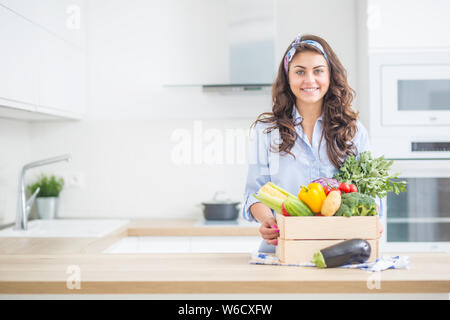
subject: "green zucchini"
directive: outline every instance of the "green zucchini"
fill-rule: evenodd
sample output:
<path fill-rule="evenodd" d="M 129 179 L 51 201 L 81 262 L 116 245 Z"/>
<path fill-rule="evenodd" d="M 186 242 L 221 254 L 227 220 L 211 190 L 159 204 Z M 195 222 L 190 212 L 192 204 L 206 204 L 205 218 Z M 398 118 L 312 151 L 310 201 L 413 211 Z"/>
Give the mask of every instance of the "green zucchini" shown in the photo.
<path fill-rule="evenodd" d="M 286 200 L 284 202 L 284 206 L 287 212 L 292 216 L 312 216 L 314 215 L 311 210 L 304 202 L 297 198 L 293 196 L 288 196 Z"/>

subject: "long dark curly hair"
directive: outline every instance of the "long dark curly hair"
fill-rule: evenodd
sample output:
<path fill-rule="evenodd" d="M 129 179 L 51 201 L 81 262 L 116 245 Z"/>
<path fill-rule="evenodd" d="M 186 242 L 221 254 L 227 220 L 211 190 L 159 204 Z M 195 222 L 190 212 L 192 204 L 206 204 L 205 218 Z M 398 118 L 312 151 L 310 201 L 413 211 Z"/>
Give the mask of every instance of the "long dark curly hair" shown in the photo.
<path fill-rule="evenodd" d="M 327 154 L 330 161 L 336 168 L 340 168 L 348 155 L 356 155 L 356 148 L 352 141 L 356 133 L 358 113 L 352 109 L 351 104 L 354 98 L 355 92 L 349 85 L 347 81 L 347 72 L 339 60 L 334 52 L 325 40 L 317 36 L 311 35 L 303 35 L 300 40 L 314 40 L 321 44 L 328 57 L 330 73 L 330 83 L 328 91 L 324 96 L 322 109 L 323 131 L 318 148 L 324 137 L 326 141 Z M 290 151 L 298 137 L 292 116 L 293 107 L 296 101 L 296 97 L 291 90 L 289 84 L 288 77 L 285 73 L 283 59 L 282 59 L 279 67 L 277 76 L 272 86 L 272 112 L 265 112 L 259 115 L 251 127 L 253 127 L 259 122 L 273 124 L 264 130 L 266 134 L 278 128 L 281 140 L 280 144 L 276 149 L 279 153 L 289 154 L 296 158 Z M 303 51 L 313 51 L 321 54 L 320 50 L 309 44 L 305 43 L 295 44 L 296 50 L 296 54 Z M 291 47 L 290 44 L 283 56 L 283 58 Z"/>

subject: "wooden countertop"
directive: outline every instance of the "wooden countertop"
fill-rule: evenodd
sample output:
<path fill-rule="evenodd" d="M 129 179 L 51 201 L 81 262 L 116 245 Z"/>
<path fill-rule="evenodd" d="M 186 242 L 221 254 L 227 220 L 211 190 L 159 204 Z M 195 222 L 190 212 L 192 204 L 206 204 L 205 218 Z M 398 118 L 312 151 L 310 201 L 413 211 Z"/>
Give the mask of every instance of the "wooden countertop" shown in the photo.
<path fill-rule="evenodd" d="M 260 225 L 257 223 L 241 223 L 240 221 L 238 225 L 230 224 L 219 224 L 203 225 L 200 221 L 192 220 L 132 220 L 127 227 L 129 236 L 255 236 L 259 235 L 258 229 Z"/>
<path fill-rule="evenodd" d="M 320 269 L 316 268 L 260 265 L 248 264 L 249 254 L 126 254 L 120 255 L 98 254 L 70 255 L 0 255 L 0 294 L 27 293 L 31 294 L 44 293 L 52 294 L 63 293 L 73 294 L 82 293 L 107 293 L 112 294 L 129 293 L 288 293 L 450 293 L 450 255 L 442 253 L 410 253 L 410 257 L 412 265 L 411 269 L 387 270 L 377 274 L 360 270 L 342 269 Z M 79 279 L 79 290 L 73 279 Z"/>
<path fill-rule="evenodd" d="M 197 221 L 191 220 L 133 220 L 126 226 L 102 238 L 0 238 L 0 294 L 28 293 L 32 294 L 125 293 L 338 293 L 450 293 L 450 253 L 402 253 L 410 257 L 412 268 L 408 270 L 387 270 L 377 274 L 359 270 L 341 269 L 324 269 L 299 267 L 257 265 L 249 264 L 250 254 L 106 254 L 100 253 L 114 242 L 129 235 L 161 236 L 258 235 L 258 224 L 254 227 L 196 226 Z M 80 288 L 70 289 L 70 283 L 79 274 Z M 375 284 L 375 289 L 369 289 L 371 283 Z"/>

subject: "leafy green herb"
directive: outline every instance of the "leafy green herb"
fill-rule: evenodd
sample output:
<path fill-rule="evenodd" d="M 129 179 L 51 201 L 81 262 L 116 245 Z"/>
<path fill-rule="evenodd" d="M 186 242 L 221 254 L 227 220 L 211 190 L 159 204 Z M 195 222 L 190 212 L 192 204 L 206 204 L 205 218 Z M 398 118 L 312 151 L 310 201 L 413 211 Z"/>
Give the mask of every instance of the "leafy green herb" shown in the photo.
<path fill-rule="evenodd" d="M 396 173 L 392 175 L 388 174 L 394 160 L 387 161 L 383 156 L 373 159 L 370 151 L 367 151 L 360 153 L 360 158 L 358 161 L 355 156 L 348 156 L 339 171 L 334 177 L 336 179 L 341 182 L 351 183 L 357 186 L 359 192 L 374 197 L 384 198 L 388 192 L 394 192 L 397 194 L 406 191 L 406 181 L 395 181 L 401 173 Z"/>
<path fill-rule="evenodd" d="M 48 177 L 43 174 L 42 173 L 38 180 L 32 184 L 27 186 L 31 194 L 33 194 L 39 186 L 40 190 L 37 196 L 40 197 L 58 197 L 64 185 L 64 180 L 61 178 L 56 179 L 55 176 Z"/>

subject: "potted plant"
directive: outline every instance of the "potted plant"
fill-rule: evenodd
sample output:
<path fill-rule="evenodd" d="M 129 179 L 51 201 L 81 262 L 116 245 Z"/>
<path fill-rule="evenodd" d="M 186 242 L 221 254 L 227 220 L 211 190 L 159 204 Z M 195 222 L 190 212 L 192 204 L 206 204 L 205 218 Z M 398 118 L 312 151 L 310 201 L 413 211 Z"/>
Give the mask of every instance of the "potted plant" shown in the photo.
<path fill-rule="evenodd" d="M 27 186 L 28 190 L 33 194 L 39 187 L 41 189 L 37 195 L 36 202 L 38 214 L 41 219 L 53 219 L 57 214 L 58 209 L 59 195 L 63 188 L 64 184 L 63 178 L 57 178 L 53 175 L 49 177 L 41 173 L 41 176 L 32 184 Z"/>

